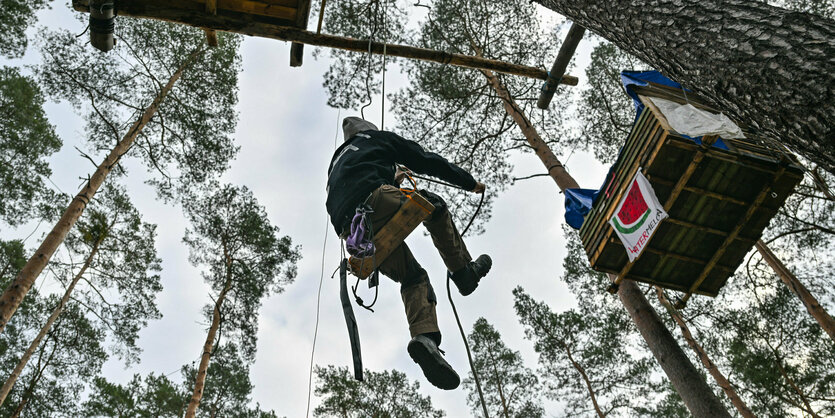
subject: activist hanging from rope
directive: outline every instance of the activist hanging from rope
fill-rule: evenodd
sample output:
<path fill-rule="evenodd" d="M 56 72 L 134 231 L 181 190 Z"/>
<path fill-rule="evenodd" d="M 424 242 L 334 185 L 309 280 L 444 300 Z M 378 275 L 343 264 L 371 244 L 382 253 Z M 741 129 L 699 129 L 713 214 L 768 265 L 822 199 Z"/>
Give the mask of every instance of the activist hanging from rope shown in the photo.
<path fill-rule="evenodd" d="M 392 132 L 378 130 L 372 123 L 357 117 L 348 117 L 343 120 L 344 143 L 336 150 L 329 164 L 326 207 L 333 226 L 342 239 L 349 239 L 348 251 L 365 256 L 372 239 L 369 234 L 363 239 L 357 240 L 357 231 L 365 229 L 371 232 L 383 226 L 409 198 L 400 189 L 396 180 L 396 164 L 402 164 L 417 173 L 433 176 L 473 193 L 484 194 L 485 187 L 464 170 L 436 154 L 426 151 L 415 142 L 407 140 Z M 419 365 L 430 383 L 442 389 L 455 389 L 460 383 L 459 376 L 443 357 L 439 348 L 441 337 L 436 315 L 437 299 L 427 273 L 416 260 L 405 243 L 401 243 L 380 265 L 379 271 L 401 285 L 401 294 L 412 339 L 408 344 L 407 350 L 412 359 Z M 488 255 L 482 255 L 473 261 L 449 213 L 446 202 L 439 195 L 423 190 L 415 191 L 436 207 L 424 222 L 449 272 L 449 276 L 463 296 L 471 295 L 493 263 Z"/>

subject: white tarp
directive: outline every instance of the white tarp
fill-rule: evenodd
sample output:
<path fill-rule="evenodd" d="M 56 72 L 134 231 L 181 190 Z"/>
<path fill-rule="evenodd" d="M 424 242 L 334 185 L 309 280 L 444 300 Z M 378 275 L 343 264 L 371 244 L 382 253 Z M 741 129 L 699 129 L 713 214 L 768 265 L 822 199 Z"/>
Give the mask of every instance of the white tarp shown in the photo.
<path fill-rule="evenodd" d="M 659 202 L 651 185 L 639 168 L 609 222 L 612 226 L 626 249 L 630 263 L 639 256 L 660 224 L 660 221 L 668 217 L 662 206 Z"/>
<path fill-rule="evenodd" d="M 668 100 L 655 97 L 649 97 L 652 101 L 665 117 L 673 130 L 679 133 L 693 137 L 700 137 L 706 135 L 717 135 L 723 138 L 745 138 L 740 128 L 735 123 L 722 113 L 717 114 L 699 109 L 690 104 L 681 104 Z"/>

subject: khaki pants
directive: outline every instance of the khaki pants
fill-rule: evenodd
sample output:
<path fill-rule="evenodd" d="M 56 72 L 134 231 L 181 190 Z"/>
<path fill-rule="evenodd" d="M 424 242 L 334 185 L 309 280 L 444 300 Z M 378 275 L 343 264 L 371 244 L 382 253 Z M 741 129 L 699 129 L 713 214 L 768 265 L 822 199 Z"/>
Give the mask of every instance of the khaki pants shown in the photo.
<path fill-rule="evenodd" d="M 437 301 L 426 272 L 417 261 L 406 244 L 402 242 L 380 266 L 380 270 L 384 275 L 401 284 L 401 295 L 405 309 L 411 337 L 425 333 L 439 332 L 435 308 Z M 448 270 L 454 272 L 466 266 L 472 259 L 461 237 L 453 223 L 446 204 L 439 196 L 427 191 L 419 191 L 436 209 L 424 223 Z M 370 215 L 371 229 L 377 230 L 383 227 L 387 221 L 391 219 L 408 198 L 394 186 L 382 185 L 369 196 L 368 203 L 374 211 Z"/>

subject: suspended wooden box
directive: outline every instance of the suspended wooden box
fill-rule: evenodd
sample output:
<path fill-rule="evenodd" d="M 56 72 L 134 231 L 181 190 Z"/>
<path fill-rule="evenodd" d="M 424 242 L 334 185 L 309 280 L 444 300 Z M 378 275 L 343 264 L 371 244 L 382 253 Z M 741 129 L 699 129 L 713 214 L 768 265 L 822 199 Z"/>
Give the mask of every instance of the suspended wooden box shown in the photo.
<path fill-rule="evenodd" d="M 746 139 L 722 139 L 729 150 L 709 146 L 716 138 L 703 138 L 700 144 L 673 131 L 663 115 L 647 97 L 658 97 L 684 104 L 685 100 L 680 91 L 662 86 L 651 84 L 645 87 L 634 87 L 645 107 L 632 129 L 608 180 L 591 211 L 586 216 L 580 232 L 585 250 L 594 269 L 629 279 L 684 292 L 715 296 L 740 264 L 802 177 L 802 169 L 792 155 L 777 145 L 768 144 L 746 134 Z M 626 250 L 608 222 L 639 167 L 651 183 L 659 200 L 669 215 L 652 237 L 643 253 L 633 262 L 629 264 Z M 695 101 L 695 95 L 688 94 L 687 101 L 695 106 L 716 113 L 720 113 Z"/>

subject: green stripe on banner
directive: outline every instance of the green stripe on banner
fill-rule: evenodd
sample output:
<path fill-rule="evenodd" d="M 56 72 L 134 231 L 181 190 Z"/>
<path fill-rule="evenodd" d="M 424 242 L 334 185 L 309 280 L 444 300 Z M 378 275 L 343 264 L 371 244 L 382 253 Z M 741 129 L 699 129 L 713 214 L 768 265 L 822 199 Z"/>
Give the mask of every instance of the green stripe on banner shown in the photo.
<path fill-rule="evenodd" d="M 642 226 L 652 211 L 651 209 L 648 209 L 639 221 L 633 226 L 628 228 L 621 226 L 617 216 L 615 216 L 614 221 L 615 226 L 618 231 L 624 234 L 630 234 L 634 232 Z"/>

